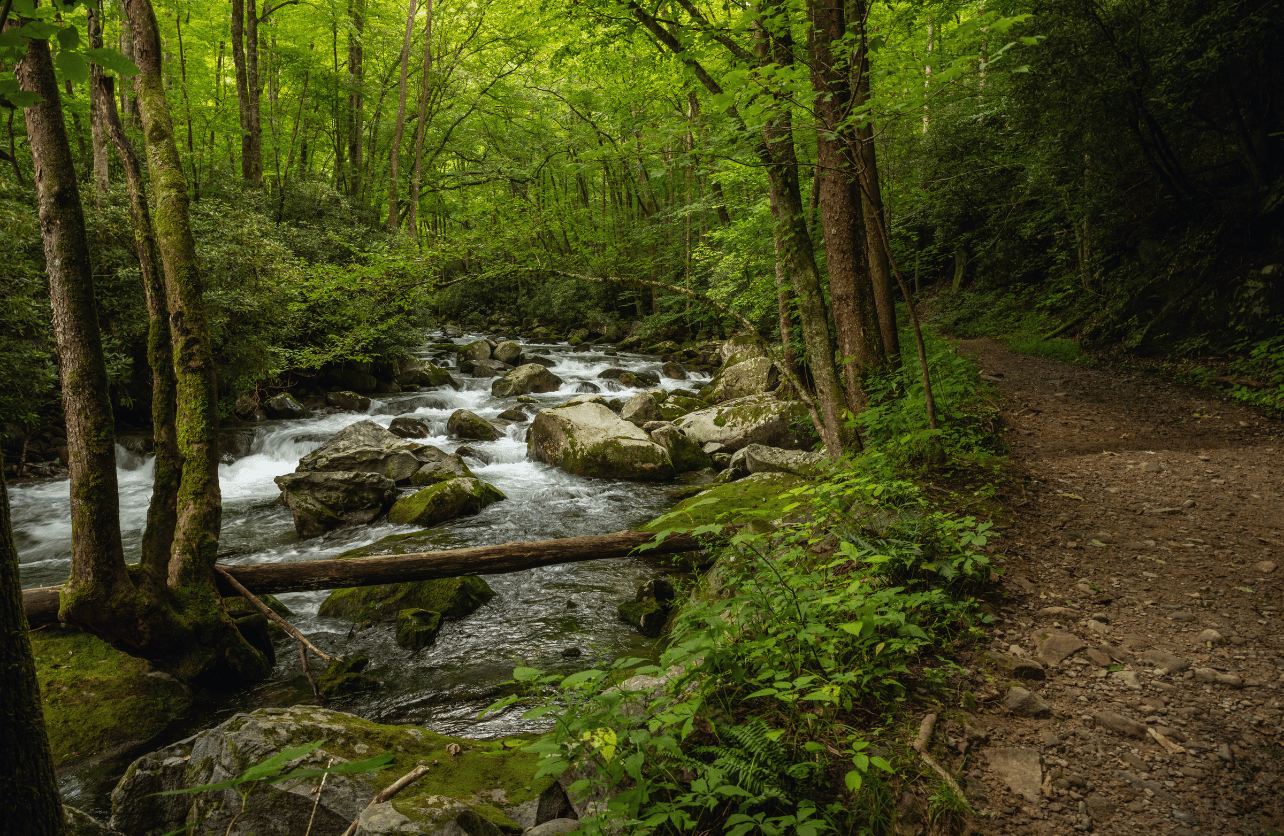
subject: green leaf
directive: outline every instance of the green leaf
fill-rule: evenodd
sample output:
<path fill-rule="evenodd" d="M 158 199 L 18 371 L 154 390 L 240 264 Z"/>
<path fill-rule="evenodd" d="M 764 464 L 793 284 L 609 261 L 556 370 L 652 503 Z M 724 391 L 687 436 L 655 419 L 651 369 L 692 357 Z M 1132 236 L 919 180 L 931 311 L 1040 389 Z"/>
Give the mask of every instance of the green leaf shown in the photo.
<path fill-rule="evenodd" d="M 139 74 L 139 69 L 133 62 L 115 49 L 105 48 L 87 50 L 85 54 L 96 64 L 105 70 L 126 77 L 133 77 Z"/>
<path fill-rule="evenodd" d="M 89 77 L 89 65 L 84 56 L 75 52 L 60 51 L 54 61 L 55 66 L 64 78 L 76 82 L 85 83 Z"/>
<path fill-rule="evenodd" d="M 57 39 L 60 47 L 65 50 L 74 50 L 80 45 L 80 39 L 78 29 L 74 26 L 69 25 L 60 28 L 57 32 Z"/>

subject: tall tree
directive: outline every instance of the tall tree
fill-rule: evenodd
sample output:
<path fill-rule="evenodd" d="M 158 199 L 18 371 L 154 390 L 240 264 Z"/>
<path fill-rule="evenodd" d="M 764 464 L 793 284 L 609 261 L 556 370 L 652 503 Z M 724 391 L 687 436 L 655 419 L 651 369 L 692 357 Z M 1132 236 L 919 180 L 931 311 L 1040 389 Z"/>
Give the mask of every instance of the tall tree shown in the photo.
<path fill-rule="evenodd" d="M 232 0 L 231 29 L 233 59 L 235 67 L 238 108 L 241 130 L 241 156 L 242 180 L 250 188 L 257 190 L 262 188 L 263 173 L 261 139 L 260 90 L 258 67 L 258 55 L 257 12 L 254 0 Z"/>
<path fill-rule="evenodd" d="M 346 121 L 348 157 L 351 172 L 348 195 L 352 198 L 361 201 L 364 190 L 363 139 L 364 125 L 364 63 L 362 39 L 364 32 L 366 0 L 348 0 L 348 84 L 347 117 Z"/>
<path fill-rule="evenodd" d="M 427 130 L 429 101 L 433 89 L 432 78 L 432 64 L 433 42 L 432 34 L 433 18 L 433 0 L 425 0 L 426 21 L 425 26 L 422 79 L 415 135 L 413 143 L 413 168 L 410 189 L 408 213 L 406 227 L 418 239 L 418 213 L 422 172 L 424 142 Z"/>
<path fill-rule="evenodd" d="M 407 84 L 408 66 L 414 31 L 414 23 L 417 11 L 416 0 L 408 0 L 408 7 L 404 41 L 400 58 L 399 95 L 393 138 L 389 151 L 390 157 L 387 229 L 394 233 L 400 226 L 398 170 L 405 119 L 407 99 Z"/>

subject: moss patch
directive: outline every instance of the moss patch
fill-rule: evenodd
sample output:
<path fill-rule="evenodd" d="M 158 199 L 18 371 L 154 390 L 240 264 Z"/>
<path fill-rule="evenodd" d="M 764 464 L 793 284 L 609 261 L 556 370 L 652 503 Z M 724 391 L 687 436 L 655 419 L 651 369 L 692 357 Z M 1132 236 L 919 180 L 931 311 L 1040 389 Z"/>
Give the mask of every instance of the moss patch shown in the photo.
<path fill-rule="evenodd" d="M 187 711 L 191 702 L 190 692 L 174 678 L 153 671 L 149 663 L 120 653 L 96 637 L 70 628 L 51 626 L 30 634 L 44 705 L 45 721 L 56 766 L 62 767 L 113 749 L 148 741 L 162 732 L 170 722 Z"/>
<path fill-rule="evenodd" d="M 319 616 L 342 618 L 357 622 L 392 620 L 402 609 L 415 608 L 439 613 L 446 619 L 461 618 L 471 613 L 494 597 L 494 592 L 484 580 L 475 576 L 457 577 L 336 590 L 319 607 Z"/>
<path fill-rule="evenodd" d="M 659 531 L 676 527 L 692 527 L 714 523 L 738 525 L 754 520 L 775 520 L 797 511 L 802 507 L 786 511 L 785 506 L 797 503 L 806 503 L 806 496 L 783 496 L 785 492 L 806 484 L 805 480 L 791 474 L 775 473 L 762 473 L 734 482 L 715 486 L 681 502 L 669 512 L 641 527 L 645 531 Z"/>
<path fill-rule="evenodd" d="M 433 525 L 463 516 L 477 514 L 488 505 L 506 498 L 504 494 L 492 486 L 474 478 L 453 478 L 418 491 L 412 495 L 398 500 L 389 511 L 388 520 L 396 524 Z"/>

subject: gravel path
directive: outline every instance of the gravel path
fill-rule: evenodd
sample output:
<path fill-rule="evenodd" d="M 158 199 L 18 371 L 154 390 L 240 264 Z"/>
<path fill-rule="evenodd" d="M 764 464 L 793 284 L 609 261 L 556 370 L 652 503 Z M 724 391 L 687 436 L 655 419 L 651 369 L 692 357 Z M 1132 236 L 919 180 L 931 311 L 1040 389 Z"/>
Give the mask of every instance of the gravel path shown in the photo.
<path fill-rule="evenodd" d="M 1007 834 L 1127 834 L 1201 836 L 1284 832 L 1284 569 L 1284 425 L 1187 387 L 1018 355 L 988 340 L 964 341 L 999 392 L 1017 475 L 1004 498 L 1015 518 L 995 548 L 1006 577 L 991 640 L 971 681 L 977 710 L 952 719 L 939 736 L 959 752 L 953 760 L 975 805 L 996 815 L 978 822 L 979 832 Z"/>

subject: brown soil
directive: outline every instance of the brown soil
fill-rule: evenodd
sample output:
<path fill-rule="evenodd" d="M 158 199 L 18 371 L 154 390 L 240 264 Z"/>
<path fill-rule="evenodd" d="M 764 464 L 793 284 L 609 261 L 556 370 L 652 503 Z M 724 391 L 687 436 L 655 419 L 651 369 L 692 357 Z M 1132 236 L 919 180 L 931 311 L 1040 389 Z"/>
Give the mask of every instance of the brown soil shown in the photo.
<path fill-rule="evenodd" d="M 1284 425 L 1194 389 L 1105 370 L 1090 370 L 1014 353 L 985 339 L 963 342 L 1000 392 L 1015 472 L 1014 526 L 996 544 L 996 559 L 1004 572 L 1002 601 L 991 629 L 991 646 L 972 681 L 979 702 L 975 712 L 950 722 L 936 737 L 969 755 L 955 757 L 972 803 L 995 816 L 976 822 L 981 833 L 1198 835 L 1271 834 L 1284 830 L 1284 648 L 1281 618 L 1284 532 Z"/>

